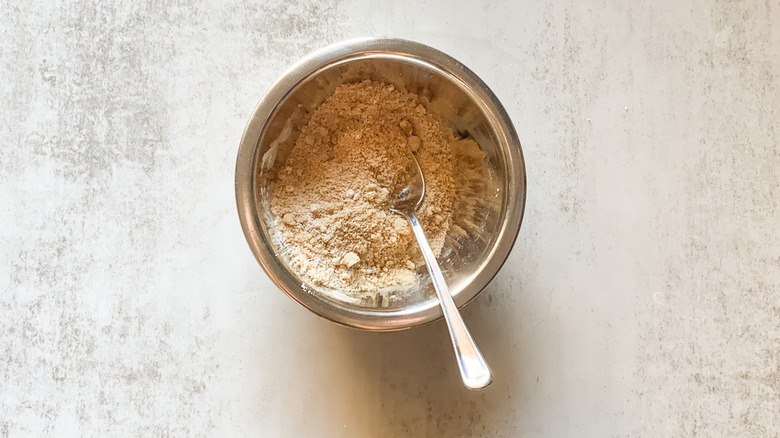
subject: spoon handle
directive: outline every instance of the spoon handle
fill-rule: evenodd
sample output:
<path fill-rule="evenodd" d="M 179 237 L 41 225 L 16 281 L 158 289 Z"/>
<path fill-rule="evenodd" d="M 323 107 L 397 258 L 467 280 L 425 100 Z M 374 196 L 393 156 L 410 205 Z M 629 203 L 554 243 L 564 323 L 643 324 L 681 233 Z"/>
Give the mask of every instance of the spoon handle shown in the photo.
<path fill-rule="evenodd" d="M 483 356 L 477 347 L 464 322 L 450 293 L 437 261 L 420 224 L 415 214 L 411 213 L 407 216 L 424 258 L 433 284 L 438 296 L 443 313 L 448 327 L 462 379 L 466 387 L 471 390 L 478 390 L 487 387 L 492 381 L 492 373 Z"/>

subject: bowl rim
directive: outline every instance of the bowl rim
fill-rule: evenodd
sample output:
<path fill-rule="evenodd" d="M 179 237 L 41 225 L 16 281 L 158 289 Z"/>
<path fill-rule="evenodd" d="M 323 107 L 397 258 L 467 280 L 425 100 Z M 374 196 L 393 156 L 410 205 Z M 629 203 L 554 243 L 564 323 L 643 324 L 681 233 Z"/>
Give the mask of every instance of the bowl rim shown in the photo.
<path fill-rule="evenodd" d="M 401 57 L 436 69 L 472 92 L 472 96 L 489 118 L 493 127 L 501 127 L 500 132 L 494 132 L 506 153 L 507 178 L 512 175 L 518 190 L 513 199 L 509 190 L 505 194 L 507 205 L 497 241 L 480 267 L 460 289 L 452 291 L 455 304 L 460 308 L 474 299 L 492 280 L 506 261 L 517 239 L 524 214 L 526 198 L 526 172 L 520 141 L 508 114 L 493 92 L 480 78 L 463 64 L 441 51 L 420 43 L 403 39 L 359 38 L 329 45 L 306 56 L 293 65 L 273 83 L 256 106 L 243 132 L 236 160 L 235 183 L 237 209 L 244 235 L 255 258 L 275 285 L 291 298 L 319 316 L 345 326 L 371 331 L 398 331 L 426 324 L 441 319 L 443 315 L 436 299 L 424 307 L 407 309 L 372 311 L 368 308 L 361 310 L 339 305 L 336 301 L 327 301 L 310 292 L 288 272 L 280 266 L 267 241 L 261 238 L 262 230 L 256 206 L 254 189 L 259 146 L 268 122 L 278 107 L 296 88 L 321 70 L 349 60 L 372 56 Z"/>

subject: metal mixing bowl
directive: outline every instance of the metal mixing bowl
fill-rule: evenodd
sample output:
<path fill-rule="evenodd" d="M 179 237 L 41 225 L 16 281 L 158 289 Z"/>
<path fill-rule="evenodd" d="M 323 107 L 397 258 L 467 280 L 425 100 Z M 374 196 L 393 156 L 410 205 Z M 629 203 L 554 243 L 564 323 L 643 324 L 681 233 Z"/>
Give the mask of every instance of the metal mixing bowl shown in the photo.
<path fill-rule="evenodd" d="M 430 110 L 445 120 L 457 135 L 475 140 L 484 153 L 484 172 L 474 181 L 470 181 L 456 203 L 452 227 L 439 260 L 455 301 L 460 307 L 474 298 L 498 272 L 512 248 L 521 224 L 525 202 L 526 187 L 524 161 L 518 137 L 506 112 L 493 93 L 476 75 L 455 59 L 430 47 L 410 41 L 394 39 L 360 39 L 329 46 L 306 57 L 291 68 L 270 88 L 256 108 L 245 129 L 238 153 L 235 182 L 238 211 L 245 236 L 254 255 L 273 282 L 289 296 L 318 315 L 340 324 L 373 331 L 390 331 L 408 328 L 436 320 L 442 316 L 437 298 L 432 292 L 424 268 L 418 269 L 420 281 L 412 285 L 398 288 L 381 298 L 372 294 L 360 295 L 314 286 L 288 264 L 285 249 L 277 237 L 269 210 L 269 199 L 276 175 L 313 110 L 341 84 L 366 79 L 380 80 L 417 94 Z"/>

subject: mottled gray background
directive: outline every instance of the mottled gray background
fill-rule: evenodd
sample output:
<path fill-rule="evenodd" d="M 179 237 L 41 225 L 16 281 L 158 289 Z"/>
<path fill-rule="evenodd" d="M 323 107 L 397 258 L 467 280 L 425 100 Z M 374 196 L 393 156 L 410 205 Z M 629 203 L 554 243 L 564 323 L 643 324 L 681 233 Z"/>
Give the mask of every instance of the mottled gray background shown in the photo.
<path fill-rule="evenodd" d="M 177 2 L 70 1 L 0 2 L 0 436 L 59 435 L 396 437 L 400 436 L 777 436 L 780 432 L 780 109 L 780 1 L 682 2 L 581 1 L 572 6 L 540 2 L 358 1 Z M 342 328 L 316 318 L 278 291 L 257 266 L 242 236 L 234 204 L 233 165 L 243 126 L 265 89 L 293 62 L 313 49 L 354 36 L 395 36 L 418 40 L 450 53 L 481 75 L 504 103 L 522 140 L 528 168 L 528 201 L 525 222 L 509 262 L 486 291 L 464 313 L 497 376 L 486 392 L 472 394 L 461 387 L 443 323 L 398 334 L 370 334 Z"/>

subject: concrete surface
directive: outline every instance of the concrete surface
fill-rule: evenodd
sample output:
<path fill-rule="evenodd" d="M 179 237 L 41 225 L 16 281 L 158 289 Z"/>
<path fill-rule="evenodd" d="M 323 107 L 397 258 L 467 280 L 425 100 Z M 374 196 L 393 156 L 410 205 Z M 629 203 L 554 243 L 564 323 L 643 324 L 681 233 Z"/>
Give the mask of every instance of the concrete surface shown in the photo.
<path fill-rule="evenodd" d="M 780 35 L 780 2 L 649 2 L 583 1 L 571 6 L 524 2 L 287 2 L 164 2 L 0 2 L 0 436 L 312 436 L 335 437 L 447 436 L 778 436 L 780 432 Z M 528 169 L 528 207 L 520 237 L 506 267 L 464 314 L 497 377 L 488 391 L 473 394 L 461 388 L 443 324 L 397 334 L 371 334 L 345 329 L 316 318 L 276 290 L 252 258 L 238 225 L 233 190 L 234 161 L 243 125 L 265 89 L 295 60 L 320 46 L 355 36 L 395 36 L 418 40 L 450 53 L 481 75 L 508 108 L 523 143 Z"/>

